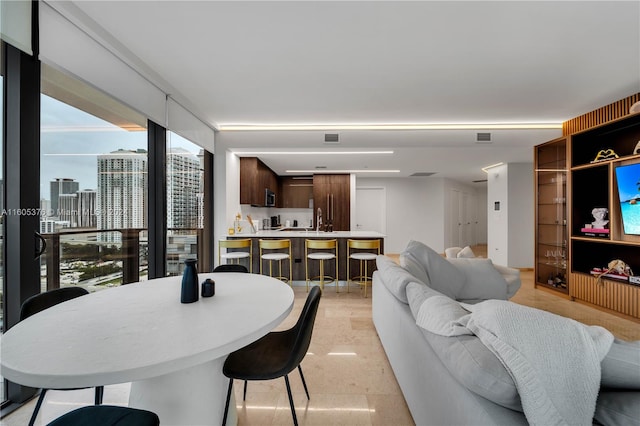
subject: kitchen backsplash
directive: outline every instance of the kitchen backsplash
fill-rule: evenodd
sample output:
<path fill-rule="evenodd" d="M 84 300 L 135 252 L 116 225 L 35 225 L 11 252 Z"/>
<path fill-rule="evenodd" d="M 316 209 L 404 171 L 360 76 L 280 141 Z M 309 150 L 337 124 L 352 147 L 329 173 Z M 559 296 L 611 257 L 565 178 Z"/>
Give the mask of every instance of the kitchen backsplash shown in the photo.
<path fill-rule="evenodd" d="M 298 221 L 298 227 L 308 227 L 313 226 L 312 222 L 313 218 L 313 209 L 307 208 L 275 208 L 253 207 L 249 205 L 241 205 L 241 213 L 243 222 L 247 220 L 247 215 L 250 215 L 255 226 L 259 229 L 263 229 L 263 219 L 269 219 L 269 223 L 272 216 L 280 216 L 280 224 L 285 227 L 286 221 L 290 221 L 290 226 L 293 226 L 294 221 Z M 229 219 L 229 227 L 233 226 L 234 217 Z"/>

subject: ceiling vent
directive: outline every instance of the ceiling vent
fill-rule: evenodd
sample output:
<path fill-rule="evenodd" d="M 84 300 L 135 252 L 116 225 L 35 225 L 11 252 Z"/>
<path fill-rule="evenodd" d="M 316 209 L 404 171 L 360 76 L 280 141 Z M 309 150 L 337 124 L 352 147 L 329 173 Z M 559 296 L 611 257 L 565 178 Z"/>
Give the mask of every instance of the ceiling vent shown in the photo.
<path fill-rule="evenodd" d="M 339 143 L 339 134 L 335 133 L 326 133 L 324 136 L 324 142 L 328 144 L 335 144 Z"/>
<path fill-rule="evenodd" d="M 491 143 L 491 133 L 485 132 L 481 133 L 477 133 L 477 138 L 476 142 L 479 143 Z"/>
<path fill-rule="evenodd" d="M 410 175 L 412 177 L 427 177 L 436 174 L 436 172 L 416 172 Z"/>

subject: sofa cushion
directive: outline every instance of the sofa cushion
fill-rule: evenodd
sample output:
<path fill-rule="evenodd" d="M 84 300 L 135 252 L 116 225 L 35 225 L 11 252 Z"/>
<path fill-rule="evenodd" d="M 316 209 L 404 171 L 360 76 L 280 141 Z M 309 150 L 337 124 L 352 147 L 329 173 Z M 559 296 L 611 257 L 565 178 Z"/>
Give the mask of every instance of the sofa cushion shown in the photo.
<path fill-rule="evenodd" d="M 399 300 L 408 305 L 406 290 L 407 283 L 420 281 L 404 268 L 399 265 L 390 258 L 380 254 L 376 259 L 377 270 L 381 277 L 383 283 L 388 290 Z"/>
<path fill-rule="evenodd" d="M 640 341 L 630 342 L 615 339 L 609 351 L 601 363 L 601 386 L 606 388 L 619 389 L 627 389 L 640 390 Z"/>
<path fill-rule="evenodd" d="M 502 275 L 494 266 L 490 259 L 480 258 L 457 258 L 446 260 L 466 276 L 465 285 L 457 293 L 456 299 L 467 302 L 472 303 L 488 299 L 492 299 L 507 300 L 507 283 Z"/>
<path fill-rule="evenodd" d="M 601 391 L 598 396 L 594 417 L 600 424 L 611 426 L 640 426 L 640 392 L 636 391 Z"/>
<path fill-rule="evenodd" d="M 427 341 L 449 372 L 464 386 L 471 391 L 499 405 L 522 412 L 521 402 L 514 381 L 500 361 L 475 335 L 465 335 L 450 337 L 440 336 L 419 328 Z M 425 303 L 428 299 L 436 302 L 443 296 L 436 291 L 418 283 L 409 283 L 407 287 L 407 295 L 412 313 L 417 318 L 421 308 L 427 309 L 433 303 Z M 467 312 L 458 311 L 457 315 Z M 451 303 L 457 303 L 451 299 Z"/>
<path fill-rule="evenodd" d="M 471 313 L 465 309 L 457 301 L 442 295 L 427 298 L 421 306 L 416 317 L 416 324 L 424 329 L 439 335 L 448 336 L 454 336 L 464 334 L 469 334 L 468 328 L 456 324 L 457 321 L 464 316 Z"/>
<path fill-rule="evenodd" d="M 416 282 L 412 282 L 407 285 L 406 290 L 407 298 L 410 309 L 414 318 L 417 318 L 418 313 L 424 301 L 429 298 L 435 296 L 442 296 L 442 294 L 430 288 L 422 283 Z"/>
<path fill-rule="evenodd" d="M 453 299 L 457 298 L 458 292 L 462 289 L 465 284 L 465 275 L 434 250 L 422 243 L 411 240 L 400 256 L 400 264 L 413 275 L 433 289 Z"/>

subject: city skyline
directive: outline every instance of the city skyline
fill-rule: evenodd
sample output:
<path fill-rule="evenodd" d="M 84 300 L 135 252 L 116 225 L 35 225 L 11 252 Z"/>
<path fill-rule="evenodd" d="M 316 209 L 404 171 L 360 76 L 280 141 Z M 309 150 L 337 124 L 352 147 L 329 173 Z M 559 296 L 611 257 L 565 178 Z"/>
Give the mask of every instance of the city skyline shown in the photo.
<path fill-rule="evenodd" d="M 94 190 L 79 189 L 81 183 L 69 178 L 57 178 L 50 183 L 52 200 L 43 200 L 41 204 L 43 215 L 41 229 L 45 232 L 54 232 L 56 227 L 110 229 L 146 228 L 147 188 L 147 158 L 145 150 L 130 151 L 121 149 L 97 157 L 96 173 L 98 177 L 98 188 Z M 203 188 L 202 155 L 195 156 L 185 148 L 169 148 L 167 155 L 167 228 L 193 228 L 202 223 L 202 194 Z M 115 237 L 104 235 L 107 239 Z"/>
<path fill-rule="evenodd" d="M 127 131 L 106 121 L 45 95 L 41 95 L 41 174 L 40 199 L 52 201 L 49 183 L 57 178 L 67 178 L 76 180 L 80 185 L 79 189 L 97 190 L 97 159 L 99 155 L 108 154 L 119 149 L 128 150 L 147 149 L 147 133 L 140 131 Z M 197 156 L 202 148 L 175 133 L 167 131 L 167 152 L 172 148 L 182 148 Z"/>

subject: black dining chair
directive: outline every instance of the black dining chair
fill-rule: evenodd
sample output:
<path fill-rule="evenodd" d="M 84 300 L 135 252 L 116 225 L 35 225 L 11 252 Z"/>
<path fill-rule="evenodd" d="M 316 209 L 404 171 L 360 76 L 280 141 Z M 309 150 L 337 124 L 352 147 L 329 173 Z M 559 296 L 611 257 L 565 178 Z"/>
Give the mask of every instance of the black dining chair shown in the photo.
<path fill-rule="evenodd" d="M 307 352 L 311 338 L 316 315 L 320 299 L 322 293 L 320 287 L 314 286 L 309 293 L 302 311 L 295 325 L 288 330 L 271 332 L 258 340 L 230 354 L 223 365 L 223 374 L 230 379 L 222 424 L 226 424 L 230 400 L 234 379 L 244 380 L 244 388 L 243 401 L 246 397 L 247 381 L 252 380 L 269 380 L 284 377 L 293 418 L 294 426 L 298 424 L 288 376 L 290 372 L 297 368 L 300 374 L 307 398 L 310 399 L 307 387 L 300 364 Z"/>
<path fill-rule="evenodd" d="M 20 313 L 20 321 L 21 321 L 39 312 L 63 302 L 82 296 L 90 294 L 85 288 L 79 287 L 64 287 L 37 294 L 28 298 L 22 303 Z M 43 402 L 48 389 L 42 388 L 32 416 L 29 423 L 29 426 L 33 425 Z M 98 405 L 102 404 L 104 389 L 103 385 L 95 388 L 95 397 L 94 404 Z M 74 389 L 53 389 L 56 390 L 76 390 Z"/>
<path fill-rule="evenodd" d="M 157 426 L 160 424 L 159 417 L 155 413 L 145 410 L 126 407 L 107 405 L 102 405 L 98 406 L 89 406 L 76 409 L 61 416 L 49 423 L 48 426 L 85 426 L 89 425 L 94 426 Z"/>
<path fill-rule="evenodd" d="M 211 272 L 232 272 L 247 273 L 249 272 L 247 268 L 243 265 L 239 264 L 222 264 L 218 266 L 214 268 L 215 269 Z"/>

